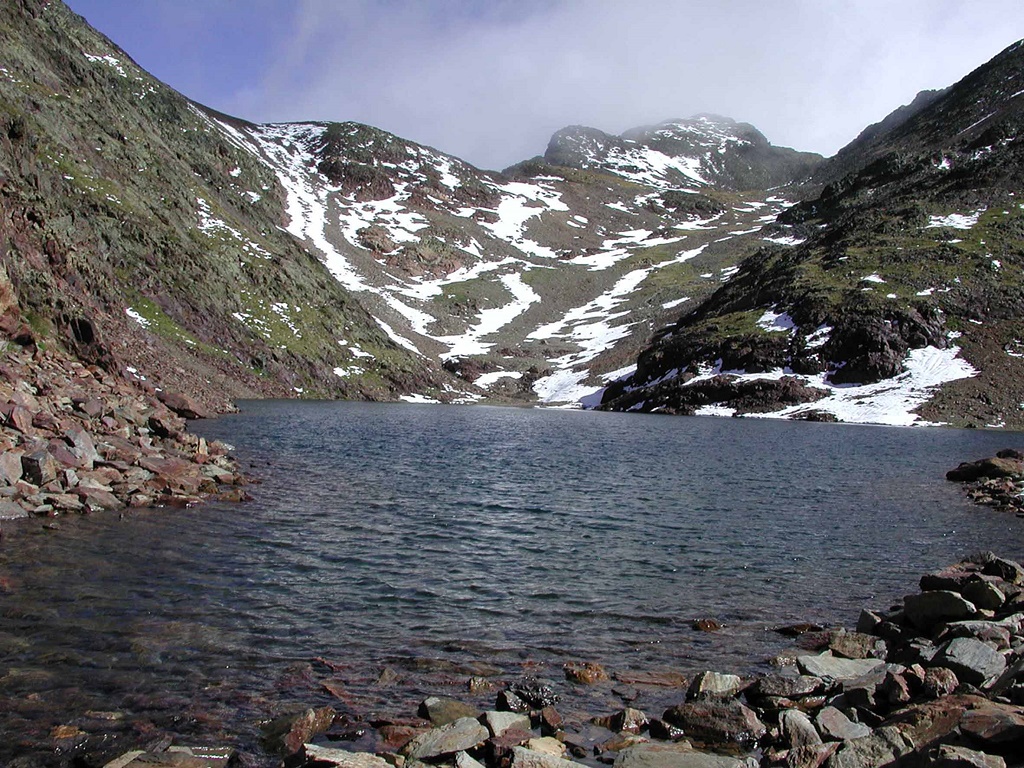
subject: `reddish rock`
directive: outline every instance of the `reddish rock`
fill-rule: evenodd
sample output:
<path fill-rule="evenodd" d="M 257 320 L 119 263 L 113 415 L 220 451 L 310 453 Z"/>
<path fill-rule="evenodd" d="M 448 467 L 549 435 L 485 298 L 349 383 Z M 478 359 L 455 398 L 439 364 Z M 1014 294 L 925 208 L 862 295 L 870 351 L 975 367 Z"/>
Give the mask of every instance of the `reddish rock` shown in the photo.
<path fill-rule="evenodd" d="M 8 419 L 9 425 L 23 434 L 28 435 L 34 434 L 33 423 L 33 413 L 26 408 L 21 406 L 16 406 L 12 409 Z"/>
<path fill-rule="evenodd" d="M 591 662 L 568 662 L 563 667 L 566 678 L 573 682 L 590 685 L 609 680 L 609 676 L 604 667 L 599 664 Z"/>
<path fill-rule="evenodd" d="M 56 480 L 61 467 L 56 459 L 47 450 L 39 450 L 22 456 L 21 460 L 24 478 L 33 485 L 41 486 Z"/>
<path fill-rule="evenodd" d="M 745 746 L 752 746 L 768 732 L 764 725 L 758 718 L 755 712 L 736 700 L 727 700 L 705 699 L 686 703 L 666 710 L 663 717 L 668 723 L 679 727 L 690 737 L 703 742 L 722 744 L 736 743 Z"/>
<path fill-rule="evenodd" d="M 184 418 L 192 420 L 209 418 L 210 413 L 193 399 L 184 394 L 169 392 L 161 392 L 158 395 L 160 401 L 176 414 Z"/>

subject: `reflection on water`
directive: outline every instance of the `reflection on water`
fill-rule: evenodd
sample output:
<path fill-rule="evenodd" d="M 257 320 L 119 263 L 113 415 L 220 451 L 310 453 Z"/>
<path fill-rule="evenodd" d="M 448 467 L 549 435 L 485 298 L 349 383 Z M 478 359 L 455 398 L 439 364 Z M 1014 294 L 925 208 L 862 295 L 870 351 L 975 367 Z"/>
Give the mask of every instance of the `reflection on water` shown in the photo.
<path fill-rule="evenodd" d="M 202 433 L 227 439 L 263 480 L 249 505 L 146 511 L 61 521 L 59 530 L 44 530 L 37 521 L 8 536 L 0 552 L 0 760 L 19 754 L 63 726 L 130 746 L 167 733 L 187 741 L 230 741 L 252 749 L 258 720 L 296 703 L 409 714 L 424 693 L 461 695 L 471 674 L 502 679 L 527 672 L 559 680 L 565 660 L 596 660 L 613 671 L 753 671 L 788 643 L 765 628 L 794 620 L 852 624 L 861 606 L 883 607 L 914 587 L 918 574 L 984 548 L 1024 558 L 1024 521 L 966 505 L 958 488 L 942 480 L 945 469 L 1013 443 L 1016 436 L 987 432 L 900 429 L 511 409 L 288 402 L 245 404 L 243 414 L 198 425 Z M 610 692 L 569 690 L 564 706 L 611 711 Z M 721 633 L 695 633 L 691 620 L 711 616 L 727 625 Z M 679 694 L 663 689 L 644 693 L 652 707 Z"/>

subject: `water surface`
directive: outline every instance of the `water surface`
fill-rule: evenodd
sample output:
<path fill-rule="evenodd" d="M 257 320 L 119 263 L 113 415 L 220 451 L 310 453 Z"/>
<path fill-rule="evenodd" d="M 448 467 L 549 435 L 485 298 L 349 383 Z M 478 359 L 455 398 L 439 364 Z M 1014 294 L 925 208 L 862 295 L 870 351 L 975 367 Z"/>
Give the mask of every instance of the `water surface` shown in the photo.
<path fill-rule="evenodd" d="M 597 661 L 627 680 L 637 672 L 756 671 L 790 643 L 767 628 L 799 620 L 852 625 L 862 607 L 885 607 L 913 589 L 920 574 L 984 548 L 1024 560 L 1024 520 L 969 505 L 943 474 L 955 464 L 1024 442 L 1014 434 L 525 409 L 249 401 L 241 414 L 195 425 L 202 434 L 225 439 L 262 480 L 249 504 L 131 512 L 61 521 L 59 530 L 43 530 L 36 521 L 8 535 L 0 551 L 0 749 L 8 759 L 68 723 L 85 733 L 113 733 L 126 744 L 165 733 L 185 742 L 229 741 L 253 749 L 256 721 L 290 706 L 331 703 L 345 712 L 411 714 L 418 698 L 431 692 L 490 703 L 493 692 L 470 696 L 464 686 L 471 675 L 499 682 L 528 672 L 557 681 L 566 711 L 609 712 L 627 696 L 655 711 L 680 691 L 642 686 L 575 688 L 562 679 L 561 664 L 573 660 Z M 714 634 L 694 632 L 693 619 L 716 617 L 726 628 Z"/>

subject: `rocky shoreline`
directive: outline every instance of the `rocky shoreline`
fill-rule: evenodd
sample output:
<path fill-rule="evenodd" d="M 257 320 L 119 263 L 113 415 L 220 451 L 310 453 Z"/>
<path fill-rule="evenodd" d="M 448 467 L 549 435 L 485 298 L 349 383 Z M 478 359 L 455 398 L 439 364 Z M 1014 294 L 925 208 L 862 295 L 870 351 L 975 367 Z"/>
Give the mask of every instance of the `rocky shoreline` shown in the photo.
<path fill-rule="evenodd" d="M 995 456 L 969 462 L 963 462 L 956 468 L 946 473 L 947 480 L 966 483 L 968 497 L 976 503 L 1024 516 L 1024 452 L 1016 449 L 1005 449 L 998 452 Z"/>
<path fill-rule="evenodd" d="M 34 343 L 23 347 L 11 345 L 0 360 L 0 522 L 34 515 L 48 517 L 130 507 L 187 506 L 206 499 L 244 500 L 247 480 L 230 455 L 230 445 L 194 436 L 186 430 L 186 420 L 208 416 L 204 408 L 188 397 L 155 389 L 140 377 L 137 381 L 113 375 L 99 366 L 85 364 L 60 353 L 39 348 Z"/>
<path fill-rule="evenodd" d="M 566 663 L 563 682 L 525 677 L 498 684 L 481 677 L 463 681 L 470 695 L 494 687 L 494 706 L 484 711 L 454 696 L 429 697 L 407 718 L 365 717 L 327 707 L 311 708 L 263 724 L 263 745 L 273 764 L 291 768 L 427 768 L 573 768 L 608 765 L 618 768 L 835 768 L 889 766 L 1024 766 L 1024 567 L 1013 561 L 983 552 L 920 579 L 921 590 L 886 611 L 863 610 L 855 630 L 804 625 L 777 628 L 795 638 L 795 648 L 773 659 L 773 671 L 750 678 L 708 670 L 674 683 L 679 703 L 658 713 L 630 707 L 625 683 L 596 663 Z M 107 768 L 165 765 L 193 768 L 253 764 L 255 757 L 234 755 L 230 749 L 160 747 L 147 752 L 131 752 L 107 764 Z M 627 706 L 591 716 L 559 711 L 559 691 L 566 687 L 612 686 Z M 645 681 L 635 676 L 628 682 L 642 686 Z M 712 622 L 703 631 L 716 631 Z"/>

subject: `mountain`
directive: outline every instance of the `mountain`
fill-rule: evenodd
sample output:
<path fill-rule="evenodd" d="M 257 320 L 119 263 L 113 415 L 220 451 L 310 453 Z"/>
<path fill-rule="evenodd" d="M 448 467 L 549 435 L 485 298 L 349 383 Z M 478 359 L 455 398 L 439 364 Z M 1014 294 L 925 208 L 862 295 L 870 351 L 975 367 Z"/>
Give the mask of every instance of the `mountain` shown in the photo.
<path fill-rule="evenodd" d="M 572 126 L 557 132 L 550 142 L 543 159 L 551 165 L 583 169 L 598 169 L 635 182 L 662 188 L 696 187 L 711 186 L 729 190 L 767 189 L 809 176 L 822 159 L 819 155 L 772 146 L 764 135 L 751 125 L 716 115 L 702 114 L 689 119 L 668 120 L 654 126 L 635 128 L 619 136 L 612 136 L 592 128 Z"/>
<path fill-rule="evenodd" d="M 1018 42 L 947 90 L 925 95 L 868 131 L 817 171 L 818 180 L 828 182 L 817 197 L 790 208 L 778 220 L 797 235 L 790 246 L 765 246 L 741 264 L 734 278 L 658 334 L 638 358 L 637 370 L 605 391 L 602 408 L 683 413 L 764 413 L 795 418 L 917 423 L 921 420 L 971 426 L 1024 427 L 1024 191 L 1024 44 Z"/>
<path fill-rule="evenodd" d="M 580 402 L 629 365 L 655 329 L 672 320 L 679 306 L 708 296 L 763 239 L 780 236 L 770 223 L 796 198 L 765 186 L 783 183 L 790 167 L 805 176 L 819 158 L 772 148 L 755 129 L 721 118 L 701 117 L 632 132 L 621 140 L 640 149 L 630 168 L 532 161 L 500 173 L 483 171 L 439 151 L 354 122 L 254 125 L 198 105 L 152 78 L 117 47 L 58 2 L 5 0 L 0 28 L 1 206 L 7 223 L 0 260 L 17 307 L 9 332 L 24 341 L 64 348 L 86 361 L 221 405 L 236 397 L 271 396 L 458 401 Z M 652 167 L 670 155 L 677 167 L 699 169 L 682 187 Z"/>

